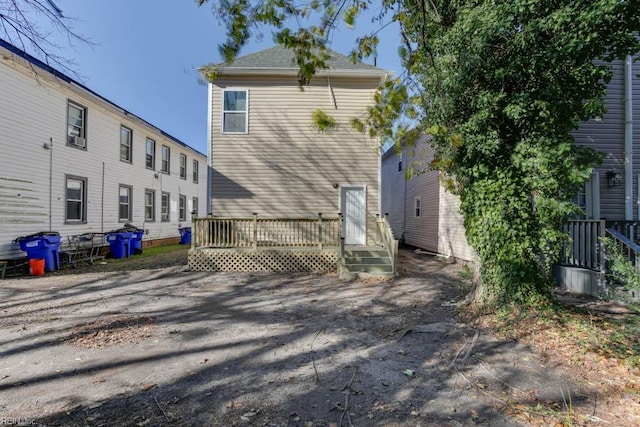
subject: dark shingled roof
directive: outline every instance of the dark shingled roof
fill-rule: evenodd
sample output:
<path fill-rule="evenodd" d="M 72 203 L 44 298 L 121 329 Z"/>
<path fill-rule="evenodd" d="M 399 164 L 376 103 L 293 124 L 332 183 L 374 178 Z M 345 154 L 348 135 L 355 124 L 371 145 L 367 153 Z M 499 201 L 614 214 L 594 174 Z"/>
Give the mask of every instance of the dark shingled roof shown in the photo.
<path fill-rule="evenodd" d="M 257 52 L 236 58 L 231 64 L 217 64 L 222 68 L 230 71 L 235 68 L 272 69 L 297 69 L 298 67 L 296 63 L 293 50 L 285 48 L 279 45 Z M 334 51 L 327 49 L 330 59 L 326 61 L 330 70 L 352 70 L 375 71 L 382 72 L 383 70 L 372 65 L 366 64 L 361 62 L 353 63 L 350 58 Z"/>

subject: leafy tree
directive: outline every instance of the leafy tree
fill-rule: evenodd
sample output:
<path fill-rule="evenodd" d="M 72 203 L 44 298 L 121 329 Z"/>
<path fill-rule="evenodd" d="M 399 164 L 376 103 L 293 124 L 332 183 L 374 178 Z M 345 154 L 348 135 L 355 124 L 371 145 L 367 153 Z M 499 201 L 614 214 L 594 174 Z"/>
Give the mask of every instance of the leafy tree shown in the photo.
<path fill-rule="evenodd" d="M 225 59 L 231 61 L 251 36 L 267 26 L 273 28 L 275 41 L 296 52 L 300 83 L 308 83 L 316 69 L 325 67 L 327 36 L 340 22 L 352 27 L 364 11 L 375 7 L 381 21 L 399 23 L 403 43 L 399 51 L 408 72 L 404 78 L 384 83 L 366 120 L 353 119 L 354 128 L 386 138 L 410 143 L 423 131 L 430 133 L 437 158 L 430 166 L 443 172 L 451 189 L 459 194 L 468 240 L 478 254 L 482 281 L 477 294 L 494 303 L 530 304 L 548 300 L 551 268 L 563 239 L 559 226 L 578 211 L 571 198 L 588 177 L 599 154 L 576 145 L 571 133 L 581 122 L 606 112 L 602 99 L 611 76 L 610 61 L 639 52 L 640 2 L 636 0 L 435 0 L 312 0 L 304 4 L 290 0 L 221 0 L 217 2 L 198 0 L 198 4 L 212 3 L 214 11 L 227 25 L 227 39 L 219 48 Z M 377 44 L 375 33 L 361 37 L 351 56 L 358 58 L 375 53 Z M 414 131 L 407 125 L 393 125 L 398 118 L 412 118 Z M 298 26 L 299 21 L 311 24 Z"/>

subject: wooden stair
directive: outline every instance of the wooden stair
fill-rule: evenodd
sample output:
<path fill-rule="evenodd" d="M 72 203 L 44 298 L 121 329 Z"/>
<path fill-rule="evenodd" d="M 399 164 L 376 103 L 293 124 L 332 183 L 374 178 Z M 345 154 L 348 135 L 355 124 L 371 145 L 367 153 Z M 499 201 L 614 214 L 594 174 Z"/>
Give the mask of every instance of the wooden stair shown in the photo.
<path fill-rule="evenodd" d="M 340 279 L 371 278 L 391 278 L 395 276 L 394 272 L 393 263 L 386 249 L 380 246 L 346 246 L 344 252 L 344 261 L 340 267 Z"/>

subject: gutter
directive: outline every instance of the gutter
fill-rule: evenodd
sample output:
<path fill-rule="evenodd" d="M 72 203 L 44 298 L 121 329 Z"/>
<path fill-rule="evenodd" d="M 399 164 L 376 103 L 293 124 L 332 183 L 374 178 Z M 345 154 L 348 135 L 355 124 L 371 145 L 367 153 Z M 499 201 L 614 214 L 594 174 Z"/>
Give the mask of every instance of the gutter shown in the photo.
<path fill-rule="evenodd" d="M 207 173 L 206 190 L 206 213 L 208 217 L 212 214 L 212 177 L 213 161 L 212 154 L 213 156 L 212 147 L 212 110 L 213 90 L 213 86 L 210 81 L 208 84 L 208 105 L 207 109 L 208 113 L 207 119 L 207 165 L 206 169 Z"/>
<path fill-rule="evenodd" d="M 219 69 L 219 76 L 257 76 L 261 75 L 265 76 L 269 75 L 278 76 L 297 76 L 299 68 L 263 68 L 241 67 L 223 67 Z M 320 69 L 313 75 L 317 77 L 349 77 L 353 78 L 372 77 L 383 79 L 392 74 L 390 71 L 381 69 L 341 69 L 337 70 L 327 69 Z"/>
<path fill-rule="evenodd" d="M 631 55 L 626 57 L 624 71 L 624 87 L 625 113 L 624 132 L 625 170 L 625 220 L 629 221 L 633 220 L 633 129 L 633 102 L 632 83 L 633 63 Z"/>
<path fill-rule="evenodd" d="M 138 116 L 130 112 L 79 82 L 61 72 L 44 62 L 4 40 L 0 37 L 0 48 L 6 50 L 13 56 L 11 60 L 16 63 L 25 66 L 31 65 L 39 68 L 55 78 L 64 82 L 68 85 L 70 89 L 77 93 L 81 93 L 90 99 L 92 98 L 107 105 L 118 113 L 138 122 L 147 127 L 157 132 L 181 146 L 195 153 L 204 157 L 205 155 L 189 145 Z"/>

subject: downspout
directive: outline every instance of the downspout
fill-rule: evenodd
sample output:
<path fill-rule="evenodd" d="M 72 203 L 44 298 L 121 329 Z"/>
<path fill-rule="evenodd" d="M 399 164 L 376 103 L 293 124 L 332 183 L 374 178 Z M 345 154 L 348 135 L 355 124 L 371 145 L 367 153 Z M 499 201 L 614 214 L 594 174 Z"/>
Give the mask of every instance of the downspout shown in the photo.
<path fill-rule="evenodd" d="M 407 211 L 406 207 L 407 201 L 407 186 L 408 182 L 406 169 L 409 163 L 408 160 L 408 154 L 405 150 L 405 146 L 403 145 L 401 154 L 402 168 L 402 173 L 403 193 L 402 216 L 403 220 L 402 225 L 402 231 L 400 237 L 403 240 L 406 231 L 407 215 Z"/>
<path fill-rule="evenodd" d="M 379 148 L 378 162 L 377 187 L 378 185 L 377 198 L 377 210 L 381 218 L 384 216 L 384 212 L 382 212 L 382 196 L 383 198 L 382 189 L 382 160 L 383 154 L 381 149 Z"/>
<path fill-rule="evenodd" d="M 207 207 L 206 212 L 208 216 L 212 215 L 212 169 L 213 167 L 212 158 L 212 106 L 213 90 L 212 83 L 208 82 L 208 107 L 207 130 L 207 165 L 206 169 L 207 173 L 206 188 L 206 201 Z"/>
<path fill-rule="evenodd" d="M 53 231 L 52 228 L 52 213 L 53 193 L 52 195 L 53 187 L 53 147 L 54 139 L 52 136 L 50 139 L 49 152 L 50 152 L 49 177 L 49 232 Z"/>
<path fill-rule="evenodd" d="M 100 232 L 104 234 L 104 201 L 105 179 L 105 162 L 103 162 L 102 165 L 102 172 L 101 193 L 101 228 Z"/>
<path fill-rule="evenodd" d="M 633 220 L 633 120 L 632 73 L 633 63 L 632 58 L 629 54 L 625 59 L 624 79 L 625 93 L 624 97 L 625 101 L 625 127 L 624 138 L 625 160 L 625 220 L 629 221 Z"/>
<path fill-rule="evenodd" d="M 333 88 L 331 85 L 330 78 L 331 77 L 327 76 L 327 82 L 330 96 L 330 100 L 335 109 L 338 109 L 336 100 Z"/>

